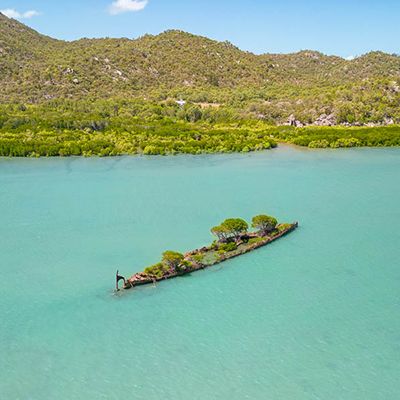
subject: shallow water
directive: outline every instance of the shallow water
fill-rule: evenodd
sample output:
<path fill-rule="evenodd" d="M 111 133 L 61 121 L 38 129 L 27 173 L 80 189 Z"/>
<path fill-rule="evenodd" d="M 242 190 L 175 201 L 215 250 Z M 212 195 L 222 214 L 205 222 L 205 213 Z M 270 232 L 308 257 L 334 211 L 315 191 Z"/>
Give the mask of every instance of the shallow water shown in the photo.
<path fill-rule="evenodd" d="M 268 152 L 240 155 L 91 159 L 0 159 L 0 317 L 0 399 L 144 399 L 148 400 L 259 399 L 289 400 L 316 399 L 387 400 L 398 399 L 400 391 L 400 185 L 400 149 L 372 149 L 311 151 L 285 147 Z M 264 211 L 284 221 L 300 220 L 299 230 L 265 248 L 213 268 L 116 297 L 113 292 L 115 270 L 128 275 L 157 260 L 164 249 L 188 250 L 211 241 L 209 228 L 229 216 L 248 218 Z"/>

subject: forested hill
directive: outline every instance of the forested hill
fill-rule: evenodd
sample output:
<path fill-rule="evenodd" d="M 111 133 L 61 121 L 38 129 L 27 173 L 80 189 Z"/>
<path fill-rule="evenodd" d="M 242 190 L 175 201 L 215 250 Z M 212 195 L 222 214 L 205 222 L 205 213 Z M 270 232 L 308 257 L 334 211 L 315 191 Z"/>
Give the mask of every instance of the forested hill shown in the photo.
<path fill-rule="evenodd" d="M 310 123 L 318 119 L 321 114 L 334 114 L 337 123 L 400 122 L 400 57 L 379 52 L 373 52 L 350 61 L 334 56 L 327 56 L 315 51 L 303 51 L 293 54 L 278 55 L 272 54 L 257 55 L 243 51 L 228 42 L 221 42 L 175 30 L 167 31 L 156 36 L 146 35 L 135 40 L 123 39 L 83 39 L 71 42 L 61 41 L 44 36 L 16 21 L 0 14 L 0 103 L 41 103 L 56 99 L 89 100 L 110 98 L 143 99 L 158 102 L 181 97 L 191 103 L 230 107 L 243 115 L 282 124 L 292 113 L 303 123 Z M 266 49 L 270 39 L 266 38 Z"/>

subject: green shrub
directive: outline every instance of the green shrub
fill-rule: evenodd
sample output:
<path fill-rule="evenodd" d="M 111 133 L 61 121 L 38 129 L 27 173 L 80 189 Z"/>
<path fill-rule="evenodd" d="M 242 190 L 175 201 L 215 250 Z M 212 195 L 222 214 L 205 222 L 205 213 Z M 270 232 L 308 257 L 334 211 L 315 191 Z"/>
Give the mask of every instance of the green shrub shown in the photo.
<path fill-rule="evenodd" d="M 311 141 L 308 145 L 309 148 L 328 148 L 330 144 L 326 139 L 321 139 L 323 140 L 319 140 Z"/>
<path fill-rule="evenodd" d="M 204 257 L 204 255 L 200 253 L 196 254 L 192 257 L 195 261 L 196 261 L 201 263 Z"/>
<path fill-rule="evenodd" d="M 278 226 L 277 227 L 278 232 L 281 232 L 287 229 L 292 225 L 290 224 L 281 224 Z"/>
<path fill-rule="evenodd" d="M 162 278 L 168 271 L 169 273 L 170 268 L 166 265 L 160 262 L 152 266 L 147 267 L 144 271 L 147 275 L 154 276 L 158 278 Z"/>
<path fill-rule="evenodd" d="M 219 246 L 219 250 L 221 250 L 225 252 L 229 252 L 233 251 L 237 249 L 237 247 L 236 243 L 232 242 L 228 242 L 230 243 L 226 243 Z"/>
<path fill-rule="evenodd" d="M 266 238 L 255 237 L 257 238 L 253 238 L 249 239 L 248 244 L 250 245 L 258 243 L 264 240 Z"/>
<path fill-rule="evenodd" d="M 184 261 L 184 255 L 178 252 L 172 251 L 165 251 L 163 254 L 162 262 L 170 267 L 170 268 L 175 269 Z"/>
<path fill-rule="evenodd" d="M 186 260 L 184 260 L 174 269 L 178 272 L 183 273 L 181 272 L 186 272 L 192 269 L 193 265 L 192 263 Z"/>

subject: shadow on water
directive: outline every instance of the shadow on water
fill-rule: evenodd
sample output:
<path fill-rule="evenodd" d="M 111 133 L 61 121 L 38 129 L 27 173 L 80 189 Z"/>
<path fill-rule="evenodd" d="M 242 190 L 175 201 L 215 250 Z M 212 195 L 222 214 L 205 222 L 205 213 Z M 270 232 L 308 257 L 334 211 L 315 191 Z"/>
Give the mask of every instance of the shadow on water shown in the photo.
<path fill-rule="evenodd" d="M 58 158 L 63 161 L 67 174 L 73 173 L 75 169 L 74 165 L 77 164 L 79 170 L 79 165 L 84 161 L 90 163 L 94 161 L 96 162 L 95 166 L 101 166 L 101 168 L 104 172 L 108 172 L 112 171 L 125 159 L 127 159 L 127 156 L 118 156 L 105 158 L 95 157 L 87 158 L 79 156 L 72 156 L 70 157 L 62 158 Z M 101 163 L 97 162 L 101 159 Z"/>
<path fill-rule="evenodd" d="M 106 172 L 111 171 L 115 169 L 121 161 L 122 162 L 126 157 L 124 156 L 120 156 L 116 157 L 111 158 L 113 159 L 108 159 L 112 161 L 106 163 L 107 167 L 105 170 Z"/>

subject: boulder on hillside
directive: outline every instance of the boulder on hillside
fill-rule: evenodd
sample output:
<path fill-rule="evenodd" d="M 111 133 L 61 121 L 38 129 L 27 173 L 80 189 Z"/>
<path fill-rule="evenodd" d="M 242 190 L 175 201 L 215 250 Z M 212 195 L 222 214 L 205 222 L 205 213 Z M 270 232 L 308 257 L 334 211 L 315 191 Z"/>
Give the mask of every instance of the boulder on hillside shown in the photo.
<path fill-rule="evenodd" d="M 313 124 L 317 126 L 332 126 L 337 125 L 337 121 L 335 115 L 333 114 L 328 114 L 330 115 L 324 114 L 323 114 L 319 116 Z"/>
<path fill-rule="evenodd" d="M 394 123 L 394 122 L 393 118 L 389 117 L 385 117 L 383 121 L 384 125 L 393 125 Z"/>
<path fill-rule="evenodd" d="M 297 120 L 293 114 L 291 114 L 286 124 L 285 125 L 297 127 L 304 127 L 304 125 L 301 121 Z"/>

